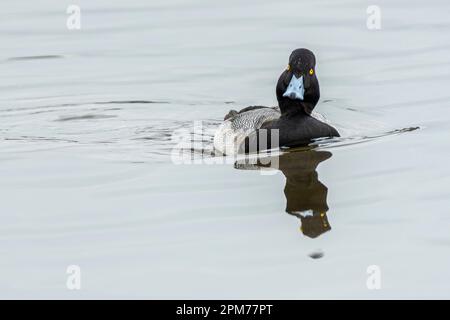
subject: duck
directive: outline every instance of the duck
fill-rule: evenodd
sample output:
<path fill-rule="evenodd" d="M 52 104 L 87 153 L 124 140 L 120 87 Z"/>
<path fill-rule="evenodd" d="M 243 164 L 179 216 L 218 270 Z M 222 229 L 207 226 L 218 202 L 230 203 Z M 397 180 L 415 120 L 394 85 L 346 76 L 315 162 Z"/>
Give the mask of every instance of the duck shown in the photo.
<path fill-rule="evenodd" d="M 276 85 L 276 93 L 278 105 L 274 107 L 260 106 L 249 106 L 239 111 L 231 110 L 225 115 L 224 120 L 219 126 L 214 135 L 214 149 L 225 155 L 241 153 L 249 153 L 275 147 L 285 147 L 290 148 L 307 145 L 317 138 L 341 137 L 335 128 L 321 120 L 313 111 L 320 98 L 320 92 L 319 83 L 316 72 L 316 57 L 311 50 L 304 48 L 294 49 L 289 57 L 287 68 L 281 74 Z M 263 136 L 265 141 L 261 140 Z"/>

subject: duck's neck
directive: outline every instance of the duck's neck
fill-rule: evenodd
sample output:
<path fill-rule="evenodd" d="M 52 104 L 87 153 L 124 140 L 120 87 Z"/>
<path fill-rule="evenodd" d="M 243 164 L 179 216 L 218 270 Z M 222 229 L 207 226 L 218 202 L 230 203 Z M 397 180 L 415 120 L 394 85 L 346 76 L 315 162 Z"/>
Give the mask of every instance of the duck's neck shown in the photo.
<path fill-rule="evenodd" d="M 313 103 L 306 101 L 299 101 L 288 99 L 283 99 L 279 101 L 279 105 L 281 113 L 284 116 L 305 116 L 310 115 L 315 106 L 315 103 Z"/>

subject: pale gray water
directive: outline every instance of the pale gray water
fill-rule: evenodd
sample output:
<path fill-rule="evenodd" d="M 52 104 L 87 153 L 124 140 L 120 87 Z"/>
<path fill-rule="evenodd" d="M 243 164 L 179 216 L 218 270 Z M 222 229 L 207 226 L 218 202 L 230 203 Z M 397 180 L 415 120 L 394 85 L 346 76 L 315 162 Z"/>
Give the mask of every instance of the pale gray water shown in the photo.
<path fill-rule="evenodd" d="M 69 32 L 66 27 L 66 7 L 73 2 L 50 0 L 36 2 L 16 1 L 3 5 L 0 14 L 0 175 L 1 253 L 0 298 L 450 298 L 450 179 L 449 156 L 450 102 L 449 1 L 377 1 L 382 11 L 382 30 L 370 31 L 366 27 L 368 1 L 182 1 L 77 1 L 82 11 L 82 30 Z M 313 239 L 302 234 L 298 217 L 286 213 L 285 174 L 263 175 L 257 170 L 237 170 L 233 164 L 174 165 L 170 158 L 172 133 L 178 130 L 191 130 L 194 121 L 203 120 L 207 131 L 203 148 L 210 153 L 212 133 L 228 110 L 257 104 L 276 105 L 275 85 L 292 49 L 305 46 L 316 52 L 322 97 L 317 109 L 342 132 L 344 140 L 323 143 L 318 152 L 332 152 L 330 159 L 316 159 L 316 153 L 306 153 L 285 159 L 283 172 L 295 180 L 289 202 L 295 210 L 317 194 L 331 230 Z M 82 290 L 72 292 L 66 288 L 66 267 L 79 264 L 82 272 Z M 381 267 L 381 290 L 367 290 L 367 269 L 371 264 Z M 401 132 L 394 131 L 413 127 L 420 130 Z M 195 145 L 194 155 L 203 150 Z"/>

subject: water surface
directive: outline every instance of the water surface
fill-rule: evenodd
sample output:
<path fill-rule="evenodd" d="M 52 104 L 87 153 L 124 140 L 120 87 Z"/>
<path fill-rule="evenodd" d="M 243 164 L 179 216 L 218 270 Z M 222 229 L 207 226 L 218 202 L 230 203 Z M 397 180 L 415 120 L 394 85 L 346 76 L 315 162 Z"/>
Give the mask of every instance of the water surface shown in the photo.
<path fill-rule="evenodd" d="M 449 157 L 450 98 L 448 1 L 381 1 L 382 29 L 374 32 L 366 29 L 366 1 L 241 1 L 78 1 L 82 11 L 82 30 L 66 30 L 66 4 L 53 0 L 30 4 L 20 1 L 3 6 L 0 15 L 0 131 L 1 253 L 0 297 L 13 298 L 449 298 L 450 262 L 450 169 L 446 162 Z M 316 142 L 313 149 L 284 152 L 279 158 L 279 171 L 274 171 L 259 163 L 235 163 L 234 159 L 205 163 L 214 156 L 211 141 L 214 130 L 228 110 L 253 105 L 276 105 L 275 84 L 286 64 L 290 51 L 303 46 L 316 52 L 322 97 L 316 109 L 338 128 L 344 138 Z M 202 161 L 196 164 L 176 164 L 172 162 L 173 137 L 189 137 L 188 152 Z M 82 271 L 82 290 L 72 292 L 66 288 L 66 267 L 79 264 Z M 381 290 L 369 290 L 366 285 L 369 265 L 381 267 Z M 192 134 L 195 123 L 202 123 L 203 135 Z"/>

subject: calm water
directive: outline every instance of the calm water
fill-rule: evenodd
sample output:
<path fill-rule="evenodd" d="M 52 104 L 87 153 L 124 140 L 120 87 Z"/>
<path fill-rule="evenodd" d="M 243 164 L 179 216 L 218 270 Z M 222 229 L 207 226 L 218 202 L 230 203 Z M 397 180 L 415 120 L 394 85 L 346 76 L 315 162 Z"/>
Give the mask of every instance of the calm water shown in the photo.
<path fill-rule="evenodd" d="M 450 177 L 449 156 L 450 104 L 449 1 L 377 1 L 382 11 L 382 30 L 372 32 L 366 28 L 366 1 L 240 1 L 77 1 L 82 11 L 80 31 L 66 29 L 67 3 L 47 0 L 31 4 L 22 0 L 2 6 L 0 14 L 0 193 L 0 251 L 1 257 L 0 298 L 445 298 L 450 298 Z M 317 110 L 342 132 L 343 139 L 317 142 L 315 150 L 290 152 L 279 157 L 279 171 L 269 171 L 260 163 L 241 163 L 218 158 L 224 163 L 206 164 L 206 159 L 213 160 L 211 141 L 214 130 L 228 110 L 257 104 L 276 105 L 275 84 L 286 63 L 291 50 L 304 46 L 316 52 L 322 96 Z M 173 135 L 194 141 L 188 151 L 204 163 L 177 165 L 172 162 Z M 70 291 L 66 287 L 68 265 L 80 265 L 82 290 Z M 377 264 L 381 271 L 381 290 L 367 290 L 367 267 Z M 195 122 L 203 124 L 204 134 L 189 136 Z"/>

